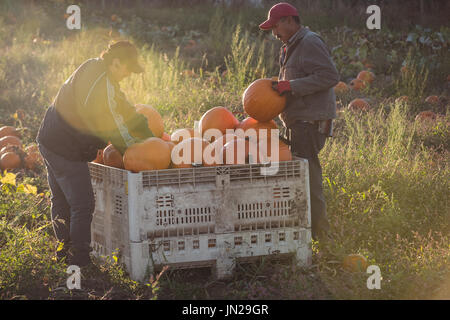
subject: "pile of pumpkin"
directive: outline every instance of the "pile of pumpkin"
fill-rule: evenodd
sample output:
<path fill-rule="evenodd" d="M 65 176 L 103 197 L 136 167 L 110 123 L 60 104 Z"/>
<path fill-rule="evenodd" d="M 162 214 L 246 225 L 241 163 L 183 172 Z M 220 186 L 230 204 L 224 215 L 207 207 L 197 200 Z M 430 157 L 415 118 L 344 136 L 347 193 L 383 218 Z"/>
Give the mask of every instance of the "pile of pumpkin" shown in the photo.
<path fill-rule="evenodd" d="M 271 79 L 258 79 L 249 85 L 242 97 L 244 111 L 250 116 L 240 122 L 231 111 L 221 106 L 215 107 L 205 112 L 199 121 L 198 128 L 180 128 L 169 134 L 164 131 L 164 124 L 161 116 L 156 109 L 148 105 L 136 105 L 136 111 L 146 117 L 148 121 L 148 126 L 155 136 L 127 147 L 123 155 L 110 144 L 104 149 L 98 151 L 97 157 L 93 162 L 136 172 L 147 170 L 158 170 L 172 168 L 189 168 L 195 166 L 208 166 L 256 163 L 265 163 L 273 158 L 271 153 L 272 149 L 276 150 L 276 142 L 278 142 L 278 161 L 287 161 L 292 160 L 292 155 L 288 145 L 279 140 L 277 132 L 278 127 L 273 119 L 284 110 L 286 97 L 278 95 L 271 87 Z M 249 139 L 248 129 L 254 129 L 255 135 Z M 183 157 L 186 150 L 190 150 L 190 154 Z M 276 141 L 274 145 L 273 138 L 276 134 Z"/>
<path fill-rule="evenodd" d="M 363 70 L 359 72 L 356 78 L 350 81 L 348 85 L 345 82 L 341 81 L 334 87 L 335 94 L 346 94 L 351 90 L 355 91 L 359 91 L 363 89 L 375 80 L 375 74 L 368 70 Z M 362 98 L 355 98 L 349 103 L 347 107 L 350 111 L 358 112 L 365 111 L 363 112 L 369 111 L 371 107 L 367 100 Z M 437 116 L 435 113 L 429 110 L 418 113 L 415 119 L 416 121 L 421 120 L 435 120 Z M 432 95 L 428 97 L 423 101 L 429 105 L 438 105 L 441 99 L 437 95 Z M 395 101 L 396 104 L 408 103 L 409 97 L 407 96 L 399 96 Z M 408 69 L 404 65 L 401 69 L 401 73 L 406 73 Z M 450 77 L 449 75 L 446 80 L 449 81 Z"/>
<path fill-rule="evenodd" d="M 15 127 L 9 126 L 4 126 L 0 128 L 0 170 L 11 170 L 23 168 L 34 170 L 40 165 L 42 165 L 42 159 L 39 151 L 37 145 L 31 144 L 23 148 L 20 133 Z"/>
<path fill-rule="evenodd" d="M 363 71 L 359 72 L 356 78 L 350 81 L 348 85 L 344 82 L 340 81 L 335 87 L 335 92 L 338 93 L 344 93 L 350 91 L 348 90 L 353 90 L 358 91 L 364 89 L 367 85 L 371 83 L 375 80 L 375 76 L 373 72 L 366 70 L 361 70 Z"/>
<path fill-rule="evenodd" d="M 344 82 L 340 81 L 334 88 L 336 94 L 344 94 L 349 92 L 350 90 L 359 91 L 364 88 L 369 84 L 374 81 L 375 77 L 374 73 L 370 71 L 366 70 L 361 70 L 363 71 L 359 72 L 356 78 L 350 81 L 348 85 Z M 352 111 L 369 111 L 370 107 L 369 103 L 365 99 L 357 98 L 349 102 L 348 109 Z"/>

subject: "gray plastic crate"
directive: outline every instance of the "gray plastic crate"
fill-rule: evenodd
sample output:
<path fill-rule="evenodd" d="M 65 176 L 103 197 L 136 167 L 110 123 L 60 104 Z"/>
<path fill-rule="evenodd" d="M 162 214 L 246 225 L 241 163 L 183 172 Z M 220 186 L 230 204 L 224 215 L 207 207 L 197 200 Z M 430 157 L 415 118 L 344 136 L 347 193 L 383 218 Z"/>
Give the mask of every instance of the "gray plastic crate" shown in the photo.
<path fill-rule="evenodd" d="M 96 208 L 92 224 L 92 246 L 96 254 L 106 256 L 118 250 L 133 280 L 142 280 L 156 268 L 168 265 L 172 268 L 186 268 L 212 266 L 218 278 L 225 278 L 231 275 L 237 260 L 249 260 L 263 256 L 293 254 L 301 265 L 311 264 L 311 229 L 308 166 L 308 160 L 297 158 L 292 161 L 280 162 L 277 173 L 272 175 L 261 175 L 261 164 L 159 170 L 134 173 L 93 163 L 89 163 L 96 201 Z"/>

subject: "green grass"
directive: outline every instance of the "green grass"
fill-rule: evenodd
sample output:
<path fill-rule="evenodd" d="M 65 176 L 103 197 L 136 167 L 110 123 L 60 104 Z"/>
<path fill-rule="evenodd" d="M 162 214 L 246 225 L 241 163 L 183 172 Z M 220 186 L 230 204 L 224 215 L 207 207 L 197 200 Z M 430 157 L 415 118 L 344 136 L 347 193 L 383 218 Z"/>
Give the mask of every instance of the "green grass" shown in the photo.
<path fill-rule="evenodd" d="M 369 100 L 373 110 L 359 115 L 343 109 L 336 121 L 335 137 L 329 140 L 320 155 L 323 166 L 325 194 L 333 241 L 313 244 L 313 266 L 301 269 L 288 262 L 263 261 L 250 265 L 238 265 L 231 281 L 213 281 L 209 270 L 167 271 L 142 284 L 130 280 L 118 257 L 95 262 L 98 267 L 83 280 L 88 289 L 79 293 L 57 288 L 65 287 L 67 263 L 54 260 L 55 251 L 58 247 L 50 223 L 50 203 L 45 170 L 41 168 L 35 172 L 24 170 L 17 172 L 15 187 L 3 181 L 0 199 L 0 298 L 5 299 L 219 299 L 421 299 L 450 298 L 449 245 L 449 161 L 450 139 L 448 105 L 429 106 L 423 100 L 432 93 L 448 98 L 448 85 L 445 80 L 450 71 L 448 52 L 441 50 L 431 60 L 424 59 L 430 48 L 405 44 L 405 35 L 386 29 L 377 34 L 355 29 L 345 33 L 343 22 L 329 20 L 316 6 L 307 17 L 308 25 L 323 36 L 331 48 L 344 44 L 332 52 L 342 77 L 355 78 L 365 58 L 375 64 L 376 80 L 366 90 L 336 96 L 338 103 L 344 108 L 353 98 L 363 97 Z M 274 76 L 278 72 L 276 57 L 279 43 L 257 30 L 257 22 L 265 17 L 265 10 L 210 8 L 200 10 L 196 7 L 174 11 L 163 7 L 150 10 L 123 9 L 119 14 L 128 24 L 128 37 L 140 46 L 141 60 L 147 72 L 128 78 L 121 86 L 130 102 L 152 104 L 162 114 L 167 132 L 184 127 L 192 127 L 205 111 L 216 106 L 225 106 L 234 111 L 242 111 L 241 96 L 247 85 L 257 78 Z M 60 26 L 64 22 L 59 11 L 65 4 L 45 5 L 33 7 L 5 1 L 0 18 L 0 124 L 19 126 L 25 145 L 33 141 L 46 106 L 50 104 L 60 86 L 82 61 L 99 55 L 111 39 L 109 35 L 110 16 L 114 11 L 103 13 L 95 11 L 85 16 L 87 29 L 80 31 L 69 31 Z M 381 290 L 367 290 L 367 273 L 348 273 L 340 266 L 343 256 L 358 252 L 380 267 L 383 277 Z M 416 112 L 430 108 L 441 113 L 438 122 L 420 123 L 414 121 Z M 37 186 L 36 194 L 23 192 L 19 184 Z M 405 104 L 395 104 L 394 99 L 407 94 L 411 100 Z M 409 77 L 399 73 L 404 61 L 411 68 Z M 18 108 L 26 111 L 23 119 L 14 116 Z M 195 40 L 193 47 L 186 47 L 190 40 Z M 10 13 L 16 16 L 15 24 Z"/>
<path fill-rule="evenodd" d="M 335 241 L 325 249 L 325 255 L 330 253 L 338 259 L 344 255 L 353 252 L 363 253 L 373 264 L 379 265 L 382 271 L 384 282 L 383 290 L 377 296 L 384 298 L 430 298 L 421 288 L 436 285 L 445 280 L 449 256 L 448 236 L 449 226 L 448 194 L 449 184 L 448 153 L 436 153 L 424 147 L 417 135 L 416 126 L 409 121 L 405 109 L 397 105 L 387 115 L 380 111 L 355 120 L 355 115 L 346 113 L 337 122 L 343 122 L 343 130 L 324 148 L 321 159 L 324 164 L 326 196 L 329 200 L 328 209 Z M 362 297 L 373 297 L 362 286 Z M 406 279 L 414 278 L 414 286 Z M 435 276 L 430 279 L 429 272 Z"/>

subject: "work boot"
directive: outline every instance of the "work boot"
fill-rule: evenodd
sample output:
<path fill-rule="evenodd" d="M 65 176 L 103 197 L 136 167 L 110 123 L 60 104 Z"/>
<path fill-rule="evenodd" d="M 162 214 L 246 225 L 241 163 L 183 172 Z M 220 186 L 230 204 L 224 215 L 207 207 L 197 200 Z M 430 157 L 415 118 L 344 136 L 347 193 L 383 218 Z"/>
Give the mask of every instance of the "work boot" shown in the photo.
<path fill-rule="evenodd" d="M 92 263 L 91 260 L 89 250 L 81 250 L 76 248 L 72 248 L 72 250 L 73 254 L 69 260 L 70 265 L 75 265 L 80 267 L 80 268 L 88 265 Z"/>

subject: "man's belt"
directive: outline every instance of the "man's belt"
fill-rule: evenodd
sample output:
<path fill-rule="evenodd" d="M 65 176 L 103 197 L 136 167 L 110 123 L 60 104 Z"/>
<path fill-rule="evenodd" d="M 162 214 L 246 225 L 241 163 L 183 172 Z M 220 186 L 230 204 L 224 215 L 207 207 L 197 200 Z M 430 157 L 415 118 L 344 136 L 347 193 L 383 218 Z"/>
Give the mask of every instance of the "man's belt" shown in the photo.
<path fill-rule="evenodd" d="M 327 137 L 332 137 L 333 133 L 333 123 L 332 119 L 327 119 L 329 120 L 299 120 L 300 122 L 307 123 L 314 125 L 317 129 L 319 133 L 323 134 Z M 281 141 L 289 145 L 291 145 L 291 129 L 286 127 L 283 127 L 283 129 L 279 137 Z"/>

